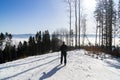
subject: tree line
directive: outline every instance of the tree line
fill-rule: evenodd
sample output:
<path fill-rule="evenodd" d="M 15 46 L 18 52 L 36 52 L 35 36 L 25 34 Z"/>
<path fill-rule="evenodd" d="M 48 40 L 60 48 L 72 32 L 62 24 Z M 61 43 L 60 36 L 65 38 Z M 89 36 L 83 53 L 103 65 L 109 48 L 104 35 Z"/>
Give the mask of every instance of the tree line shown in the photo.
<path fill-rule="evenodd" d="M 48 30 L 46 30 L 46 31 L 42 33 L 41 31 L 38 32 L 34 35 L 36 36 L 30 36 L 28 40 L 29 41 L 19 42 L 19 44 L 17 46 L 13 44 L 12 43 L 12 35 L 7 33 L 5 34 L 1 33 L 0 36 L 0 63 L 4 63 L 5 62 L 14 60 L 22 58 L 29 56 L 37 55 L 46 54 L 44 53 L 59 51 L 59 47 L 60 47 L 62 41 L 59 39 L 58 38 L 57 34 L 53 33 L 54 34 L 50 35 Z"/>
<path fill-rule="evenodd" d="M 99 40 L 99 46 L 105 46 L 105 48 L 111 51 L 112 50 L 112 46 L 115 45 L 115 41 L 116 35 L 119 35 L 120 33 L 120 16 L 119 16 L 120 14 L 120 0 L 119 1 L 119 3 L 117 3 L 118 5 L 118 9 L 116 6 L 114 1 L 112 0 L 97 0 L 97 4 L 96 9 L 94 13 L 95 13 L 96 23 L 97 21 L 96 32 L 96 42 L 95 42 L 97 45 L 97 32 L 99 35 L 98 34 Z M 113 42 L 114 39 L 114 44 Z"/>
<path fill-rule="evenodd" d="M 82 7 L 83 9 L 82 4 L 82 0 L 64 0 L 67 6 L 67 8 L 69 19 L 69 29 L 68 33 L 69 31 L 68 37 L 69 37 L 68 41 L 70 46 L 73 46 L 73 37 L 75 34 L 75 40 L 74 38 L 75 43 L 75 47 L 78 48 L 80 48 L 81 45 L 84 45 L 84 42 L 85 41 L 81 41 L 81 33 L 83 36 L 83 40 L 85 39 L 86 35 L 86 20 L 87 22 L 86 18 L 86 14 L 84 13 Z M 83 42 L 82 44 L 79 42 Z"/>
<path fill-rule="evenodd" d="M 69 39 L 68 38 L 69 45 L 73 46 L 72 45 L 73 41 L 73 37 L 72 37 L 75 33 L 75 47 L 77 47 L 81 48 L 86 46 L 84 44 L 85 38 L 87 39 L 89 43 L 89 47 L 94 46 L 96 48 L 100 48 L 102 50 L 107 51 L 107 53 L 115 52 L 112 54 L 119 55 L 120 55 L 120 25 L 120 0 L 118 0 L 118 2 L 113 1 L 115 0 L 96 0 L 96 7 L 94 12 L 94 16 L 96 20 L 96 28 L 95 32 L 96 32 L 95 44 L 91 44 L 86 34 L 86 23 L 87 19 L 86 18 L 86 14 L 84 13 L 82 8 L 85 6 L 82 6 L 82 1 L 84 0 L 65 0 L 66 5 L 67 5 L 69 20 L 69 35 L 68 33 Z M 117 43 L 116 44 L 116 39 L 119 35 L 119 43 Z M 81 39 L 81 35 L 82 33 L 83 37 L 82 41 L 80 41 Z M 72 28 L 73 26 L 74 28 L 74 29 Z M 117 44 L 117 46 L 115 45 Z M 80 43 L 81 42 L 83 43 Z"/>

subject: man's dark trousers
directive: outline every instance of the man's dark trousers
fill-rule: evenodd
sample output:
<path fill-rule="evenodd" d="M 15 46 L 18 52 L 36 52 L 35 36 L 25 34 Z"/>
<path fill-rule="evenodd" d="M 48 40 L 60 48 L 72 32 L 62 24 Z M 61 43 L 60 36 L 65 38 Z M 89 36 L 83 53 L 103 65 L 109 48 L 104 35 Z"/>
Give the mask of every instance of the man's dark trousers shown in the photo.
<path fill-rule="evenodd" d="M 61 55 L 61 65 L 63 61 L 63 56 L 64 58 L 64 63 L 66 66 L 66 60 L 67 62 L 66 57 L 67 56 L 66 52 L 62 52 Z"/>

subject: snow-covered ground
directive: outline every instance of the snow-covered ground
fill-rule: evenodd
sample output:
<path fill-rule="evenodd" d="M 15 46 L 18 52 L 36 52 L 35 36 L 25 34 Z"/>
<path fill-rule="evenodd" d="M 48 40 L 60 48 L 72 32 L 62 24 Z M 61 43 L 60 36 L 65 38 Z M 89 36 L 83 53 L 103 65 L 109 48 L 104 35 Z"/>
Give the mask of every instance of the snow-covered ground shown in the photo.
<path fill-rule="evenodd" d="M 65 67 L 64 64 L 60 65 L 60 52 L 51 53 L 43 55 L 35 56 L 22 59 L 11 62 L 3 63 L 5 64 L 0 64 L 0 80 L 120 80 L 120 59 L 113 58 L 109 57 L 103 60 L 97 59 L 87 55 L 85 55 L 86 51 L 82 50 L 76 50 L 68 52 L 67 60 L 67 64 Z"/>

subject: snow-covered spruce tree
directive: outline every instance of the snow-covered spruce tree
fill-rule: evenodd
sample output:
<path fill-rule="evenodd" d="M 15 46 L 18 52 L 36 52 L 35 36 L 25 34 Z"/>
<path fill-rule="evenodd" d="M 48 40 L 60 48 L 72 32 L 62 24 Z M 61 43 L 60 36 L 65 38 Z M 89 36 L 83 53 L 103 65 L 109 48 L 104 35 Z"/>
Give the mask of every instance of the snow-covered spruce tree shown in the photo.
<path fill-rule="evenodd" d="M 2 42 L 1 42 L 1 47 L 4 47 L 1 49 L 2 50 L 1 56 L 2 58 L 1 58 L 2 59 L 1 62 L 11 61 L 11 60 L 14 60 L 16 58 L 16 49 L 14 45 L 12 45 L 12 40 L 11 39 L 12 39 L 12 35 L 6 32 L 5 34 L 1 34 L 2 36 L 1 36 Z M 3 44 L 3 41 L 5 45 L 2 45 Z M 3 35 L 4 35 L 4 38 L 3 38 Z M 3 38 L 3 39 L 2 38 Z"/>

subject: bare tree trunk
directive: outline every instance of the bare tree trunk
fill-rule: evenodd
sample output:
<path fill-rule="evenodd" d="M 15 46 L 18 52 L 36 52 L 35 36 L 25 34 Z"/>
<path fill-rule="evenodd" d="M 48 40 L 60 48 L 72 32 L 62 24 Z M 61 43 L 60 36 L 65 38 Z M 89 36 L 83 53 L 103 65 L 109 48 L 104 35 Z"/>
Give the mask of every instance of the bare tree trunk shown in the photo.
<path fill-rule="evenodd" d="M 120 48 L 120 0 L 119 0 L 118 7 L 118 31 L 119 35 L 118 33 L 119 40 L 119 44 L 118 44 Z"/>
<path fill-rule="evenodd" d="M 104 35 L 103 30 L 103 14 L 102 16 L 102 21 L 101 25 L 102 29 L 102 36 L 101 34 L 102 38 L 101 44 L 102 43 L 101 45 L 103 46 L 103 39 L 104 41 L 103 37 L 104 39 L 103 35 L 104 37 L 103 33 Z M 103 9 L 102 12 L 103 13 Z"/>
<path fill-rule="evenodd" d="M 99 47 L 100 45 L 101 41 L 100 43 L 101 39 L 101 26 L 99 26 Z"/>
<path fill-rule="evenodd" d="M 108 16 L 109 14 L 108 18 L 109 26 L 108 30 L 109 30 L 108 34 L 109 38 L 109 50 L 113 51 L 112 50 L 112 32 L 113 28 L 112 30 L 113 19 L 112 21 L 113 17 L 113 1 L 111 0 L 109 0 L 109 12 Z"/>
<path fill-rule="evenodd" d="M 83 24 L 82 28 L 82 32 L 83 36 L 82 45 L 84 46 L 85 39 L 86 31 L 86 16 L 84 15 L 82 19 L 82 24 Z"/>
<path fill-rule="evenodd" d="M 73 30 L 71 30 L 71 46 L 73 46 L 73 36 L 74 38 Z"/>
<path fill-rule="evenodd" d="M 79 9 L 79 34 L 78 43 L 80 48 L 80 29 L 81 31 L 80 24 L 80 20 L 81 22 L 80 18 L 81 20 L 80 15 L 81 15 L 80 10 L 80 0 L 79 1 L 79 5 L 78 3 Z"/>
<path fill-rule="evenodd" d="M 75 47 L 77 47 L 77 0 L 75 0 Z"/>
<path fill-rule="evenodd" d="M 69 11 L 70 14 L 69 15 L 70 22 L 69 23 L 70 28 L 69 33 L 70 31 L 69 35 L 70 34 L 69 44 L 71 47 L 71 20 L 72 8 L 72 4 L 71 0 L 68 0 L 69 8 L 70 13 Z"/>
<path fill-rule="evenodd" d="M 66 4 L 67 3 L 69 10 L 69 45 L 70 47 L 72 42 L 70 41 L 72 41 L 71 38 L 72 36 L 71 31 L 72 19 L 72 0 L 65 0 Z"/>
<path fill-rule="evenodd" d="M 96 29 L 96 36 L 95 41 L 95 45 L 97 45 L 97 39 L 98 27 L 98 22 L 97 20 Z"/>

